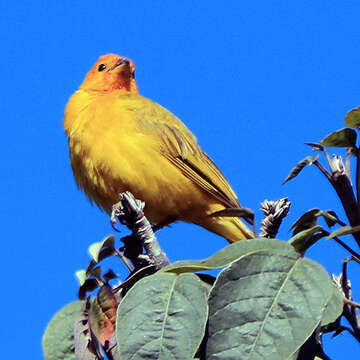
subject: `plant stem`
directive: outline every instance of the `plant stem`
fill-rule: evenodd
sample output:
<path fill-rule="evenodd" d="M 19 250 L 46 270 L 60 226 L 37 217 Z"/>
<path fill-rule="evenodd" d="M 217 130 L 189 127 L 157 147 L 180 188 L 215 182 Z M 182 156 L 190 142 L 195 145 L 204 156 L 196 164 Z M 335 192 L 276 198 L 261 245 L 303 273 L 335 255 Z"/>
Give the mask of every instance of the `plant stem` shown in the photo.
<path fill-rule="evenodd" d="M 129 271 L 132 272 L 134 270 L 134 266 L 133 266 L 128 258 L 121 252 L 117 249 L 115 249 L 115 252 L 117 255 L 122 261 Z"/>
<path fill-rule="evenodd" d="M 360 193 L 360 156 L 358 153 L 356 156 L 356 185 L 357 203 L 358 211 L 359 211 Z"/>
<path fill-rule="evenodd" d="M 316 160 L 313 164 L 319 168 L 319 169 L 329 181 L 333 186 L 333 183 L 332 178 L 329 172 L 317 161 Z"/>
<path fill-rule="evenodd" d="M 360 308 L 360 303 L 355 302 L 351 300 L 345 298 L 344 301 L 344 303 L 349 305 L 353 307 Z"/>
<path fill-rule="evenodd" d="M 355 261 L 360 261 L 360 254 L 359 254 L 352 249 L 350 247 L 337 237 L 332 238 L 340 245 L 345 249 L 351 254 L 353 255 Z"/>
<path fill-rule="evenodd" d="M 316 160 L 314 163 L 329 181 L 335 190 L 341 202 L 347 216 L 349 220 L 350 226 L 355 226 L 360 224 L 360 217 L 358 209 L 358 204 L 349 178 L 345 172 L 341 172 L 337 171 L 330 175 L 328 171 Z M 358 245 L 360 248 L 360 233 L 352 234 Z M 333 167 L 330 162 L 330 167 L 333 168 Z"/>
<path fill-rule="evenodd" d="M 353 331 L 351 334 L 360 342 L 360 330 L 359 317 L 356 308 L 351 305 L 346 303 L 344 299 L 344 307 L 343 314 L 351 326 Z M 351 258 L 344 261 L 342 274 L 341 279 L 341 286 L 345 296 L 345 300 L 350 300 L 352 303 L 352 296 L 351 283 L 348 279 L 347 272 L 347 268 L 349 261 L 354 259 Z"/>

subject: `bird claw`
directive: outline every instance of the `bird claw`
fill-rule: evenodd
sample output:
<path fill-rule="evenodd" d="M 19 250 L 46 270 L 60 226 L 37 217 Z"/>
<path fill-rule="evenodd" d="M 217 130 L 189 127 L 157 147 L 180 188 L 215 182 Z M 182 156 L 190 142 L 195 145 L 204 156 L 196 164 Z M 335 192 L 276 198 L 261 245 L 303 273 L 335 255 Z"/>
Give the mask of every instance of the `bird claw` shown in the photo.
<path fill-rule="evenodd" d="M 113 229 L 118 232 L 121 232 L 117 227 L 116 225 L 118 220 L 121 215 L 122 217 L 124 213 L 123 208 L 122 202 L 120 201 L 112 206 L 112 209 L 110 217 L 110 222 Z"/>
<path fill-rule="evenodd" d="M 122 231 L 118 229 L 116 225 L 117 220 L 116 219 L 112 219 L 110 220 L 111 226 L 113 229 L 115 231 L 120 233 Z"/>
<path fill-rule="evenodd" d="M 120 232 L 120 231 L 116 226 L 117 221 L 126 226 L 131 228 L 131 225 L 135 218 L 140 216 L 144 216 L 143 211 L 145 204 L 143 201 L 136 199 L 129 191 L 119 194 L 120 201 L 112 206 L 112 209 L 110 217 L 111 226 L 115 231 Z"/>

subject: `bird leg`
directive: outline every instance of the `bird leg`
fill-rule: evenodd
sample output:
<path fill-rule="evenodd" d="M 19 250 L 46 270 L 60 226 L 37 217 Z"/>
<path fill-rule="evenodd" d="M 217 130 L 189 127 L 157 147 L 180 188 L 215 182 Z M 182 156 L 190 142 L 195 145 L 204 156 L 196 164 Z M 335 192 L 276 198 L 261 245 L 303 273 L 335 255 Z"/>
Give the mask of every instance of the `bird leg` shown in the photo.
<path fill-rule="evenodd" d="M 119 194 L 120 201 L 112 206 L 112 210 L 110 218 L 111 224 L 114 230 L 121 232 L 116 226 L 117 219 L 121 223 L 126 226 L 131 230 L 132 230 L 137 220 L 144 216 L 143 211 L 145 204 L 143 201 L 134 198 L 130 192 L 127 192 Z"/>

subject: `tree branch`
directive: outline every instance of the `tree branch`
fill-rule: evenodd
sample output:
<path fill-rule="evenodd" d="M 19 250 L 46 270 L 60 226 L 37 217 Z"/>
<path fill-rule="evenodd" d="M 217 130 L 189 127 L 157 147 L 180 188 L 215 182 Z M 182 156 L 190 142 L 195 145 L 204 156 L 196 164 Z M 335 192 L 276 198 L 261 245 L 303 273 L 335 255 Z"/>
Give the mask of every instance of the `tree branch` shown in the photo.
<path fill-rule="evenodd" d="M 166 255 L 162 250 L 152 229 L 151 225 L 145 216 L 143 212 L 145 204 L 143 201 L 135 199 L 133 195 L 129 192 L 119 194 L 120 202 L 114 205 L 111 218 L 117 218 L 120 222 L 128 227 L 132 231 L 132 235 L 121 239 L 124 243 L 124 255 L 132 261 L 136 269 L 151 265 L 157 270 L 169 264 L 169 260 Z M 143 254 L 143 249 L 145 250 L 145 254 Z"/>

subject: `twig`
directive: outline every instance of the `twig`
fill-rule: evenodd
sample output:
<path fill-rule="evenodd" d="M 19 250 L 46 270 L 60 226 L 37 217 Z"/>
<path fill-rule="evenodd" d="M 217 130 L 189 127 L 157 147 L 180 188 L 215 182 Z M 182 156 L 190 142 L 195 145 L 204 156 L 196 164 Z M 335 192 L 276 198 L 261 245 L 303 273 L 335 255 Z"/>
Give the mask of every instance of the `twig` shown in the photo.
<path fill-rule="evenodd" d="M 357 202 L 358 208 L 359 210 L 360 202 L 360 156 L 359 151 L 357 151 L 356 158 L 356 186 Z"/>
<path fill-rule="evenodd" d="M 331 175 L 321 164 L 322 163 L 320 163 L 316 160 L 313 164 L 318 167 L 318 168 L 324 175 L 329 181 L 333 186 L 333 183 Z"/>
<path fill-rule="evenodd" d="M 341 202 L 347 216 L 349 220 L 350 225 L 353 226 L 359 225 L 360 221 L 359 220 L 358 204 L 349 178 L 347 175 L 341 160 L 337 157 L 330 159 L 327 155 L 327 159 L 332 170 L 332 175 L 317 161 L 313 162 L 329 181 L 335 190 Z M 356 234 L 352 234 L 358 245 L 360 246 L 360 234 L 358 233 Z"/>
<path fill-rule="evenodd" d="M 356 199 L 349 179 L 345 173 L 342 174 L 336 173 L 332 176 L 333 180 L 333 186 L 339 197 L 349 221 L 351 226 L 356 226 L 360 224 L 358 212 L 357 200 Z M 360 233 L 354 233 L 353 236 L 359 246 L 360 246 Z"/>
<path fill-rule="evenodd" d="M 349 225 L 339 219 L 337 217 L 336 221 L 339 225 L 344 226 L 346 226 Z"/>
<path fill-rule="evenodd" d="M 345 298 L 344 301 L 344 303 L 351 306 L 356 308 L 360 308 L 360 303 L 355 302 L 351 300 Z"/>
<path fill-rule="evenodd" d="M 322 149 L 322 151 L 324 154 L 331 170 L 333 170 L 332 168 L 331 159 L 326 149 L 325 148 L 324 146 Z"/>
<path fill-rule="evenodd" d="M 345 159 L 345 170 L 347 175 L 351 182 L 351 168 L 350 170 L 351 165 L 350 156 L 354 154 L 353 153 L 352 148 L 348 148 L 346 152 Z"/>
<path fill-rule="evenodd" d="M 114 250 L 116 254 L 122 261 L 129 271 L 132 272 L 134 270 L 134 266 L 132 265 L 130 261 L 122 252 L 117 249 L 114 249 Z"/>
<path fill-rule="evenodd" d="M 343 312 L 345 317 L 351 326 L 353 331 L 352 335 L 360 342 L 360 323 L 358 314 L 356 308 L 349 304 L 345 304 Z M 345 296 L 345 299 L 348 300 L 353 301 L 352 294 L 351 283 L 348 279 L 347 272 L 347 267 L 349 262 L 353 260 L 353 258 L 349 258 L 344 260 L 342 273 L 341 280 L 341 287 Z"/>
<path fill-rule="evenodd" d="M 151 225 L 145 216 L 143 212 L 145 204 L 143 201 L 135 199 L 133 195 L 129 192 L 126 192 L 119 194 L 120 200 L 121 201 L 113 206 L 112 219 L 115 215 L 120 222 L 127 226 L 132 232 L 132 236 L 121 239 L 125 244 L 124 255 L 128 257 L 134 264 L 136 269 L 147 265 L 152 265 L 157 270 L 169 264 L 169 260 L 161 248 L 152 229 Z M 142 254 L 142 249 L 145 249 L 145 254 Z"/>
<path fill-rule="evenodd" d="M 260 233 L 260 237 L 274 238 L 278 232 L 280 226 L 282 221 L 287 215 L 289 211 L 291 203 L 287 198 L 283 198 L 276 201 L 272 201 L 266 200 L 260 204 L 260 209 L 264 212 L 265 216 L 261 223 Z"/>
<path fill-rule="evenodd" d="M 118 349 L 115 332 L 113 335 L 105 346 L 103 346 L 103 348 L 108 360 L 114 360 L 118 359 L 119 355 L 118 354 Z"/>
<path fill-rule="evenodd" d="M 123 282 L 119 285 L 113 288 L 112 291 L 115 294 L 122 289 L 128 289 L 132 287 L 136 282 L 144 277 L 152 274 L 156 271 L 153 265 L 148 265 L 144 267 L 143 267 L 138 270 L 134 272 Z M 125 295 L 122 292 L 121 295 Z"/>

